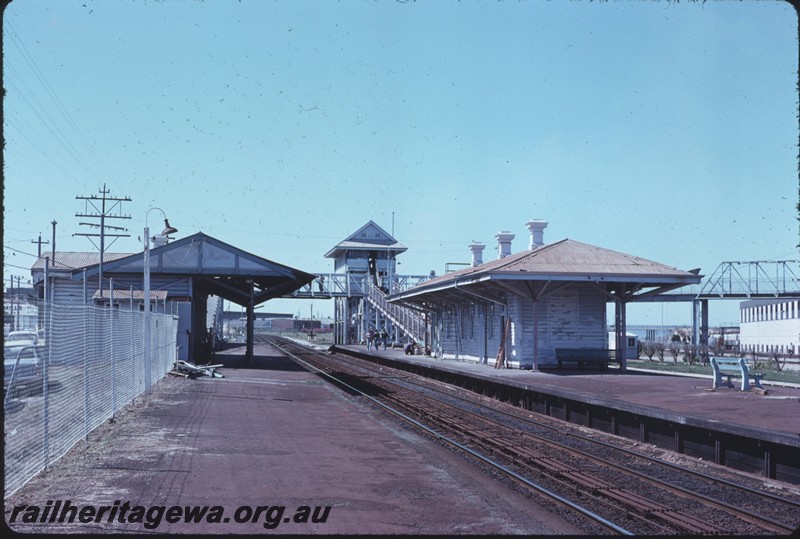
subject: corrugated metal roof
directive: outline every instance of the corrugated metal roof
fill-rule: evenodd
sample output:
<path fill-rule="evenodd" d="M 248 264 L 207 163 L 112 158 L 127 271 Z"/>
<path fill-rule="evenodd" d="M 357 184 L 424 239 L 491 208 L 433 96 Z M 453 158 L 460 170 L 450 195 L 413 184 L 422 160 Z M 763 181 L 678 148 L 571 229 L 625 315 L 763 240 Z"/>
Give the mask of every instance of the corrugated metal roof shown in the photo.
<path fill-rule="evenodd" d="M 327 258 L 333 258 L 339 256 L 344 250 L 391 251 L 398 253 L 405 252 L 407 247 L 396 241 L 397 240 L 371 220 L 370 220 L 358 230 L 339 243 L 324 255 Z"/>
<path fill-rule="evenodd" d="M 61 269 L 66 270 L 71 270 L 80 269 L 100 264 L 100 252 L 55 252 L 55 262 L 51 259 L 49 269 L 57 270 Z M 113 261 L 124 257 L 131 256 L 131 253 L 110 253 L 106 252 L 103 257 L 104 263 Z M 39 270 L 43 271 L 45 267 L 45 259 L 52 256 L 49 254 L 39 257 L 31 268 L 32 271 Z"/>
<path fill-rule="evenodd" d="M 505 278 L 524 279 L 532 281 L 554 279 L 584 281 L 589 278 L 593 281 L 603 280 L 611 282 L 632 283 L 645 279 L 652 283 L 663 280 L 664 284 L 684 281 L 688 284 L 699 282 L 699 275 L 639 257 L 568 239 L 557 242 L 514 254 L 430 279 L 396 296 L 400 298 L 434 290 L 443 290 L 454 286 L 486 279 L 501 280 Z"/>
<path fill-rule="evenodd" d="M 530 272 L 550 274 L 602 275 L 663 276 L 684 276 L 691 275 L 689 272 L 639 257 L 583 243 L 573 240 L 566 239 L 559 242 L 542 246 L 536 249 L 519 253 L 485 264 L 485 270 L 492 273 L 501 272 Z"/>
<path fill-rule="evenodd" d="M 211 294 L 216 294 L 238 303 L 249 301 L 251 288 L 255 287 L 254 300 L 256 304 L 294 291 L 314 280 L 315 275 L 252 254 L 202 233 L 199 232 L 150 249 L 150 263 L 152 273 L 162 275 L 174 275 L 184 279 L 204 279 L 204 285 Z M 142 275 L 144 267 L 143 253 L 134 253 L 109 262 L 104 269 L 105 276 L 128 275 Z M 98 265 L 87 268 L 86 277 L 95 277 L 99 272 Z M 72 279 L 79 280 L 83 277 L 78 272 L 73 272 Z"/>
<path fill-rule="evenodd" d="M 555 243 L 542 246 L 535 249 L 520 252 L 476 266 L 454 272 L 426 281 L 425 284 L 455 279 L 473 274 L 526 273 L 538 274 L 591 275 L 626 275 L 639 276 L 643 275 L 656 276 L 662 275 L 679 276 L 694 275 L 685 271 L 639 257 L 590 245 L 573 240 L 567 239 Z"/>

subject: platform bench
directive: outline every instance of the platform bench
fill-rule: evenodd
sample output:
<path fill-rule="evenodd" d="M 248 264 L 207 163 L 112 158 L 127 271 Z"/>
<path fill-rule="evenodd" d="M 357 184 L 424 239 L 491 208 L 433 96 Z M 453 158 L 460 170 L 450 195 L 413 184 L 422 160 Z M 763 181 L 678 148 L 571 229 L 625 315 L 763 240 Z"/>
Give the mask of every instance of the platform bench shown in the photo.
<path fill-rule="evenodd" d="M 582 368 L 589 365 L 596 366 L 602 369 L 606 369 L 609 363 L 618 362 L 616 358 L 615 350 L 590 348 L 556 348 L 555 352 L 557 364 L 557 368 L 560 369 L 566 364 L 570 363 L 577 364 L 578 368 Z"/>
<path fill-rule="evenodd" d="M 713 383 L 712 387 L 715 389 L 723 385 L 730 387 L 734 387 L 731 378 L 737 375 L 741 380 L 741 391 L 747 391 L 751 389 L 751 380 L 753 386 L 762 389 L 761 378 L 765 375 L 762 373 L 754 373 L 749 371 L 744 358 L 725 358 L 711 357 L 710 362 L 712 367 L 713 377 Z M 723 377 L 727 378 L 725 382 L 721 381 Z"/>

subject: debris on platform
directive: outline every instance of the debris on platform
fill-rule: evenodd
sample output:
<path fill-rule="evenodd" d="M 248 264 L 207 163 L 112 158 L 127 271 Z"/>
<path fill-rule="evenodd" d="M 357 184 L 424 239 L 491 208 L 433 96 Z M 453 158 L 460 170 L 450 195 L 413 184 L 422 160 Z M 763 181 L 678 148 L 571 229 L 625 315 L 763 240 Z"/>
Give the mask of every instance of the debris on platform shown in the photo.
<path fill-rule="evenodd" d="M 223 374 L 216 370 L 217 368 L 222 367 L 222 364 L 214 365 L 196 365 L 183 360 L 177 360 L 170 374 L 191 378 L 195 378 L 199 376 L 208 376 L 214 378 L 224 378 Z"/>

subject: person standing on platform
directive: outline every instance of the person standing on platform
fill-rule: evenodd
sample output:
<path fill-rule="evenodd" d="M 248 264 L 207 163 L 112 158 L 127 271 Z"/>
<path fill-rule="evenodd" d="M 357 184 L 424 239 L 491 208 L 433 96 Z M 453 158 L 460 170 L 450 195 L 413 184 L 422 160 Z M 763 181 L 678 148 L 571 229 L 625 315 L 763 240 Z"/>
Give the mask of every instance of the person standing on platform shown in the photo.
<path fill-rule="evenodd" d="M 370 351 L 372 347 L 373 342 L 376 336 L 375 331 L 371 328 L 369 328 L 366 335 L 366 341 L 367 351 Z M 377 350 L 377 345 L 376 348 Z"/>
<path fill-rule="evenodd" d="M 388 333 L 385 328 L 381 329 L 380 335 L 380 339 L 382 344 L 382 349 L 385 351 L 387 347 L 388 336 L 389 337 Z"/>

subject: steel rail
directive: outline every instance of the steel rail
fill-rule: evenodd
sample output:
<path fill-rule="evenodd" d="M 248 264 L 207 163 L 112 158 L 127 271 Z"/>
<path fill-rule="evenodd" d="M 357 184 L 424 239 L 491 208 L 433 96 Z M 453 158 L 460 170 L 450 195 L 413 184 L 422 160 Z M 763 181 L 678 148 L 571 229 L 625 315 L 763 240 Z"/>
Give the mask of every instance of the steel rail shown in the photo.
<path fill-rule="evenodd" d="M 535 483 L 488 457 L 442 434 L 407 415 L 328 373 L 298 356 L 287 349 L 281 344 L 276 341 L 267 339 L 267 342 L 292 358 L 322 375 L 364 397 L 380 407 L 429 434 L 435 438 L 468 454 L 541 494 L 578 512 L 595 522 L 621 535 L 634 535 L 634 533 L 575 503 Z"/>
<path fill-rule="evenodd" d="M 645 481 L 656 484 L 669 491 L 692 500 L 698 500 L 707 505 L 719 509 L 726 510 L 736 517 L 769 530 L 774 533 L 786 533 L 794 531 L 795 527 L 768 517 L 764 517 L 748 510 L 667 482 L 652 476 L 609 461 L 601 457 L 597 457 L 581 450 L 570 447 L 542 436 L 522 431 L 522 435 L 530 440 L 550 445 L 579 457 L 588 459 L 594 462 Z M 498 421 L 468 410 L 452 407 L 458 410 L 461 415 L 466 414 L 508 430 L 508 426 Z M 712 476 L 704 475 L 704 478 L 718 484 L 723 482 Z M 427 397 L 445 406 L 454 406 L 433 397 Z M 596 442 L 570 433 L 569 435 L 583 441 Z M 632 452 L 638 458 L 646 459 L 652 462 L 656 461 L 636 453 Z M 796 504 L 790 501 L 780 501 L 800 508 L 800 504 Z M 607 447 L 617 450 L 618 448 L 610 444 L 603 444 Z M 762 492 L 751 490 L 749 492 L 760 496 Z M 675 466 L 683 473 L 688 472 Z M 494 412 L 495 408 L 488 408 Z"/>
<path fill-rule="evenodd" d="M 786 505 L 788 510 L 800 511 L 800 503 L 766 492 L 749 487 L 726 479 L 713 476 L 699 471 L 683 468 L 675 464 L 600 440 L 561 430 L 553 426 L 510 411 L 488 406 L 484 403 L 455 394 L 446 392 L 429 384 L 415 382 L 430 390 L 465 402 L 475 406 L 487 408 L 493 412 L 585 442 L 602 446 L 670 469 L 691 476 L 735 489 L 741 492 Z M 694 498 L 699 496 L 710 504 L 735 513 L 741 518 L 754 524 L 767 528 L 776 533 L 793 532 L 795 527 L 768 517 L 763 516 L 720 500 L 697 494 L 684 488 L 672 485 L 627 467 L 607 462 L 582 451 L 552 441 L 526 431 L 525 435 L 540 441 L 557 444 L 564 449 L 613 467 L 647 480 L 660 483 L 665 488 L 676 489 Z M 500 422 L 466 410 L 458 410 L 490 422 L 503 426 Z M 450 406 L 450 404 L 437 399 L 442 404 Z"/>
<path fill-rule="evenodd" d="M 646 525 L 660 527 L 663 533 L 676 533 L 667 525 L 680 529 L 682 533 L 701 534 L 721 533 L 725 530 L 676 510 L 664 507 L 626 489 L 588 474 L 571 464 L 556 460 L 537 449 L 514 447 L 519 441 L 514 435 L 517 431 L 494 434 L 490 430 L 480 429 L 461 420 L 465 414 L 481 419 L 485 419 L 478 415 L 426 396 L 426 398 L 444 406 L 453 408 L 454 412 L 434 411 L 419 403 L 400 398 L 399 404 L 417 412 L 428 420 L 461 433 L 473 443 L 493 452 L 501 454 L 519 466 L 527 467 L 529 470 L 547 474 L 549 478 L 567 489 L 573 489 L 577 486 L 583 488 L 582 494 L 614 510 L 620 510 L 620 504 L 630 507 L 627 518 L 635 517 Z M 543 445 L 568 452 L 577 457 L 588 458 L 556 443 L 541 437 Z M 486 420 L 499 426 L 505 431 L 510 431 L 509 426 Z M 592 461 L 608 466 L 605 462 L 593 457 Z M 666 522 L 662 524 L 652 521 L 653 517 Z"/>
<path fill-rule="evenodd" d="M 613 444 L 571 432 L 567 432 L 544 422 L 535 420 L 516 411 L 521 409 L 513 404 L 506 403 L 495 399 L 495 403 L 512 407 L 515 411 L 510 411 L 492 407 L 488 407 L 480 401 L 444 391 L 433 384 L 442 382 L 431 381 L 422 376 L 421 380 L 427 380 L 427 385 L 420 380 L 415 383 L 451 398 L 455 398 L 474 405 L 488 408 L 497 413 L 567 436 L 583 441 L 607 447 L 631 456 L 649 461 L 685 474 L 733 488 L 741 492 L 754 495 L 790 506 L 795 510 L 800 511 L 800 503 L 771 493 L 756 489 L 722 478 L 713 476 L 697 470 L 687 469 L 673 463 L 626 448 L 617 446 Z M 772 523 L 781 527 L 781 523 L 774 521 Z M 526 412 L 532 411 L 521 408 Z"/>
<path fill-rule="evenodd" d="M 628 467 L 612 463 L 606 460 L 531 433 L 523 433 L 529 438 L 552 445 L 576 455 L 658 485 L 671 492 L 703 502 L 706 506 L 727 511 L 737 518 L 776 533 L 794 532 L 795 527 L 768 517 L 763 516 L 721 500 L 709 497 L 639 472 Z M 747 487 L 730 481 L 692 470 L 688 470 L 662 460 L 604 442 L 570 433 L 564 433 L 553 427 L 507 411 L 497 409 L 467 398 L 442 391 L 436 388 L 420 384 L 429 389 L 480 407 L 487 408 L 495 412 L 581 440 L 607 447 L 649 462 L 652 462 L 688 475 L 732 487 L 741 491 L 800 509 L 800 503 Z M 479 414 L 458 408 L 460 414 L 466 413 L 485 421 L 507 428 L 508 426 Z M 443 402 L 431 396 L 426 396 L 442 405 L 455 408 L 452 404 Z M 665 518 L 666 520 L 676 522 L 675 518 Z"/>
<path fill-rule="evenodd" d="M 409 397 L 389 393 L 381 396 L 388 402 L 394 402 L 393 408 L 400 407 L 425 418 L 428 429 L 439 426 L 466 438 L 473 447 L 477 445 L 483 449 L 502 454 L 508 459 L 511 452 L 515 464 L 547 474 L 548 479 L 568 491 L 574 491 L 576 486 L 581 488 L 580 493 L 612 511 L 619 511 L 622 503 L 628 508 L 625 512 L 626 518 L 637 518 L 645 528 L 658 528 L 658 534 L 674 533 L 677 528 L 685 533 L 700 534 L 722 533 L 724 529 L 694 518 L 683 513 L 652 502 L 621 487 L 597 479 L 569 465 L 559 465 L 555 468 L 548 467 L 545 455 L 527 453 L 523 450 L 509 450 L 507 445 L 487 437 L 485 431 L 477 430 L 475 425 L 465 423 L 460 415 L 464 411 L 436 399 L 403 387 L 403 392 L 409 392 Z M 361 373 L 370 371 L 371 364 L 355 364 L 349 361 L 347 366 L 354 370 L 341 375 L 356 376 L 361 380 L 367 378 L 397 386 L 389 379 L 397 376 L 365 376 Z M 306 349 L 302 352 L 304 356 L 312 356 L 328 368 L 346 371 L 338 360 L 332 367 L 329 359 Z M 436 411 L 429 406 L 431 402 L 446 406 L 448 411 Z M 412 401 L 413 397 L 423 400 L 429 404 Z M 455 409 L 459 413 L 451 413 L 449 409 Z M 505 429 L 509 427 L 500 425 Z"/>

